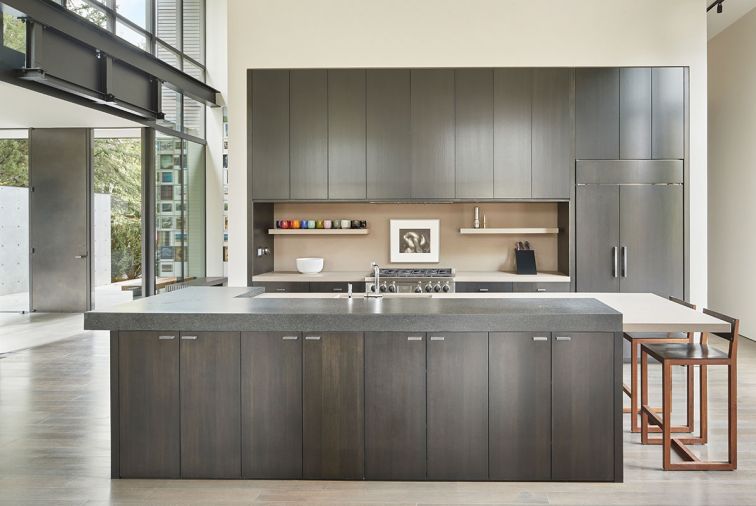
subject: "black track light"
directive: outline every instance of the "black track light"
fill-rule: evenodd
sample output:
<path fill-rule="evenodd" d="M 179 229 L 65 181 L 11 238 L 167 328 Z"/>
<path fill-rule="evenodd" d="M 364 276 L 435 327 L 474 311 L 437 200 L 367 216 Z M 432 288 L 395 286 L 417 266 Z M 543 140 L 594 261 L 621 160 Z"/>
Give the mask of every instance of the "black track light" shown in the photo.
<path fill-rule="evenodd" d="M 723 6 L 721 2 L 717 4 L 717 12 L 718 14 L 723 12 Z"/>
<path fill-rule="evenodd" d="M 725 0 L 716 0 L 709 5 L 708 5 L 707 9 L 707 13 L 711 10 L 716 6 L 716 12 L 718 13 L 722 13 L 723 11 L 723 4 Z"/>

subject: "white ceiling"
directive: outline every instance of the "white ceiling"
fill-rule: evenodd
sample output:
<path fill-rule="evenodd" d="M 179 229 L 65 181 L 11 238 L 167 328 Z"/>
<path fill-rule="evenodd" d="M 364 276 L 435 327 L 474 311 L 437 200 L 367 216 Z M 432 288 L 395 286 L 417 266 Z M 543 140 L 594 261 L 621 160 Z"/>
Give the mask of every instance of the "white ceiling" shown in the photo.
<path fill-rule="evenodd" d="M 716 7 L 707 13 L 707 23 L 708 39 L 712 38 L 743 16 L 756 7 L 756 0 L 725 0 L 723 3 L 723 12 L 720 14 L 716 13 Z M 707 7 L 715 0 L 706 0 Z"/>
<path fill-rule="evenodd" d="M 15 128 L 71 128 L 75 127 L 96 128 L 119 128 L 138 127 L 142 125 L 125 119 L 24 88 L 0 81 L 0 103 L 2 103 L 2 112 L 0 116 L 0 129 Z"/>

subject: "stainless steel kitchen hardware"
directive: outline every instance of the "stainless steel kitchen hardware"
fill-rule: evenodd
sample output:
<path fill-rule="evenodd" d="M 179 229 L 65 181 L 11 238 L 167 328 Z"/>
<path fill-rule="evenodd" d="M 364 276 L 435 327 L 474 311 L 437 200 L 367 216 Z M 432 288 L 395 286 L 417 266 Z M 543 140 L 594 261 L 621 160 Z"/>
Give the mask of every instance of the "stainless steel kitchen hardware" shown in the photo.
<path fill-rule="evenodd" d="M 545 292 L 547 291 L 546 288 L 539 288 L 538 287 L 537 292 Z"/>
<path fill-rule="evenodd" d="M 430 339 L 432 341 L 444 341 L 445 339 L 445 337 L 441 336 L 431 336 Z"/>
<path fill-rule="evenodd" d="M 336 292 L 343 292 L 343 288 L 333 288 L 333 291 Z"/>
<path fill-rule="evenodd" d="M 423 337 L 421 336 L 408 336 L 407 339 L 409 341 L 422 341 Z"/>
<path fill-rule="evenodd" d="M 627 248 L 626 246 L 622 246 L 622 278 L 626 278 L 628 274 L 628 255 Z"/>
<path fill-rule="evenodd" d="M 613 265 L 612 276 L 615 278 L 619 277 L 618 276 L 618 249 L 616 246 L 612 247 L 613 255 Z"/>
<path fill-rule="evenodd" d="M 158 336 L 159 341 L 160 340 L 171 340 L 175 339 L 175 336 L 173 335 L 162 335 Z"/>
<path fill-rule="evenodd" d="M 548 337 L 542 336 L 535 336 L 531 339 L 533 339 L 533 341 L 547 341 L 548 339 Z"/>
<path fill-rule="evenodd" d="M 348 298 L 351 299 L 353 295 L 353 287 L 352 283 L 348 283 L 347 285 L 348 291 Z"/>
<path fill-rule="evenodd" d="M 305 340 L 312 340 L 316 341 L 321 339 L 321 337 L 319 336 L 307 336 L 306 335 Z"/>
<path fill-rule="evenodd" d="M 569 336 L 557 336 L 556 339 L 558 341 L 571 341 L 571 337 Z"/>
<path fill-rule="evenodd" d="M 82 259 L 87 258 L 88 255 L 86 254 L 82 254 L 84 255 L 75 255 L 74 259 Z"/>
<path fill-rule="evenodd" d="M 276 291 L 279 292 L 286 292 L 286 288 L 276 288 Z"/>
<path fill-rule="evenodd" d="M 183 340 L 197 340 L 197 336 L 195 335 L 185 335 L 187 336 L 182 335 L 181 338 Z"/>
<path fill-rule="evenodd" d="M 371 264 L 371 268 L 373 272 L 373 285 L 366 284 L 366 297 L 373 298 L 380 298 L 384 296 L 381 292 L 386 290 L 381 288 L 380 278 L 381 274 L 381 270 L 377 263 L 373 261 Z"/>
<path fill-rule="evenodd" d="M 298 336 L 283 336 L 282 339 L 285 340 L 297 340 L 298 338 Z"/>
<path fill-rule="evenodd" d="M 479 288 L 479 292 L 487 292 L 490 290 L 487 288 Z"/>

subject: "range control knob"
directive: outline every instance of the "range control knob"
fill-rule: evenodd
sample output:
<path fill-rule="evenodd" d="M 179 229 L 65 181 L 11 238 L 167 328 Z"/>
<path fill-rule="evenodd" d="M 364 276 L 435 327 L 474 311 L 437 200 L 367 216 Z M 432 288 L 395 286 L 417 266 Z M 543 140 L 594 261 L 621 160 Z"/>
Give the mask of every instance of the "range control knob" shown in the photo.
<path fill-rule="evenodd" d="M 370 286 L 370 291 L 374 293 L 378 290 L 378 289 L 377 285 L 373 284 L 371 285 Z"/>
<path fill-rule="evenodd" d="M 429 282 L 425 285 L 424 290 L 424 291 L 429 293 L 432 292 L 433 288 L 433 285 Z"/>
<path fill-rule="evenodd" d="M 397 286 L 395 282 L 392 282 L 388 287 L 388 291 L 392 293 L 396 293 L 397 291 Z"/>
<path fill-rule="evenodd" d="M 414 293 L 422 293 L 423 289 L 421 285 L 422 284 L 418 282 L 417 286 L 415 286 L 414 291 Z"/>
<path fill-rule="evenodd" d="M 444 293 L 445 292 L 447 293 L 451 291 L 451 287 L 448 281 L 443 285 L 442 289 Z"/>
<path fill-rule="evenodd" d="M 386 292 L 387 290 L 387 285 L 384 281 L 380 286 L 380 292 Z"/>
<path fill-rule="evenodd" d="M 442 287 L 440 282 L 438 282 L 433 288 L 434 292 L 438 293 L 439 292 L 442 290 Z"/>

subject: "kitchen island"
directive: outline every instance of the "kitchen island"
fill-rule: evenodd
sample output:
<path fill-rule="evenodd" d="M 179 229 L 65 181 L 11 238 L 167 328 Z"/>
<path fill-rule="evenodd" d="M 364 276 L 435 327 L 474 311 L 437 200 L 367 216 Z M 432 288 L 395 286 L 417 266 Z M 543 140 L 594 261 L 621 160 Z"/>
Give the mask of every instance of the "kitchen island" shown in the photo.
<path fill-rule="evenodd" d="M 202 288 L 198 286 L 85 314 L 85 328 L 111 330 L 112 477 L 127 478 L 369 479 L 374 480 L 501 480 L 622 481 L 621 313 L 592 298 L 522 297 L 508 299 L 453 297 L 346 298 L 342 296 L 297 298 L 260 296 L 248 288 Z"/>

